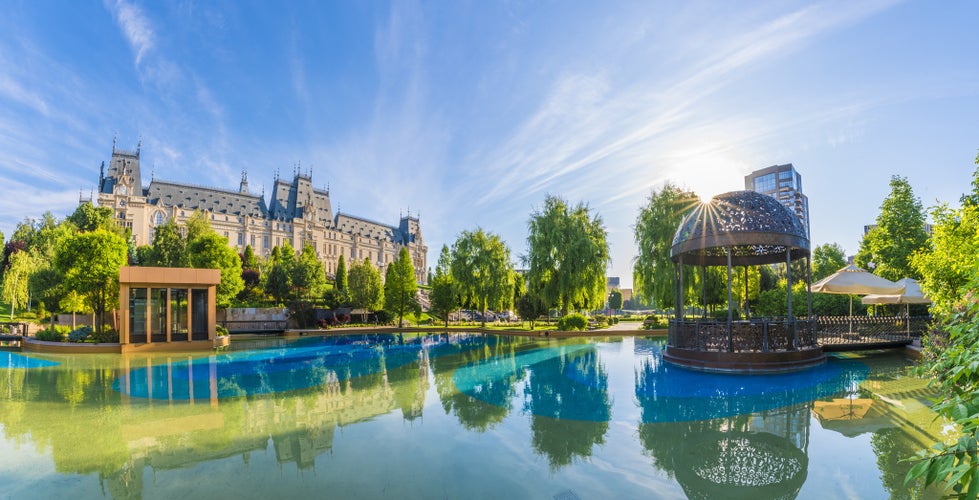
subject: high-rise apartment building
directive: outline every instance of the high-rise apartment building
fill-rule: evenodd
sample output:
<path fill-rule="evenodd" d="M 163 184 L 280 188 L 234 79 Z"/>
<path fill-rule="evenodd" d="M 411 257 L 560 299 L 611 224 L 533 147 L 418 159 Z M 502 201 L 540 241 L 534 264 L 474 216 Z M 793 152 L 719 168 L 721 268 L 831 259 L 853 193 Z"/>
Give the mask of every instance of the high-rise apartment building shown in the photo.
<path fill-rule="evenodd" d="M 772 196 L 798 216 L 803 225 L 808 231 L 809 225 L 809 209 L 807 196 L 803 194 L 801 176 L 791 163 L 782 165 L 777 165 L 754 171 L 745 177 L 745 189 Z"/>

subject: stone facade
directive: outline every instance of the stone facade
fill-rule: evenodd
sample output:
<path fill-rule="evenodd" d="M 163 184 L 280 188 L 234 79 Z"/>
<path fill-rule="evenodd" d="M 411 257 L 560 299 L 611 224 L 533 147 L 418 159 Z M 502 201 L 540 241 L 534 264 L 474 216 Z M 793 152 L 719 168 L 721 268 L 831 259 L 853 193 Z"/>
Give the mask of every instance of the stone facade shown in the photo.
<path fill-rule="evenodd" d="M 112 156 L 107 171 L 103 162 L 98 185 L 98 206 L 112 207 L 118 224 L 131 229 L 135 245 L 148 245 L 152 243 L 154 229 L 172 219 L 182 225 L 196 210 L 204 213 L 217 233 L 228 238 L 229 245 L 241 252 L 250 244 L 256 255 L 267 256 L 273 248 L 287 241 L 299 252 L 307 244 L 311 244 L 330 275 L 335 272 L 340 255 L 344 255 L 348 269 L 353 262 L 368 259 L 384 273 L 386 267 L 396 259 L 401 248 L 406 247 L 410 254 L 418 282 L 424 284 L 427 279 L 427 247 L 424 243 L 418 216 L 402 216 L 398 225 L 388 225 L 351 215 L 332 212 L 329 189 L 315 189 L 310 174 L 296 173 L 291 181 L 275 178 L 271 200 L 266 202 L 264 193 L 259 196 L 248 191 L 247 173 L 243 172 L 238 191 L 164 181 L 152 178 L 146 188 L 142 187 L 140 165 L 140 146 L 134 151 L 119 150 L 113 143 Z"/>

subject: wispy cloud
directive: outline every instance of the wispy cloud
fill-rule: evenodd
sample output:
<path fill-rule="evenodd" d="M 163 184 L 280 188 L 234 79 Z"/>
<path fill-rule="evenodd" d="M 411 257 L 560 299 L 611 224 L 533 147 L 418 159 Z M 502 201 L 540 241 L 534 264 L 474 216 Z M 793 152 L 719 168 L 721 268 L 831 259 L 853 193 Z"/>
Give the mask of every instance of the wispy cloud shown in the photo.
<path fill-rule="evenodd" d="M 689 170 L 692 165 L 731 152 L 732 142 L 749 143 L 760 135 L 770 134 L 772 129 L 756 117 L 746 116 L 723 119 L 725 134 L 701 135 L 699 141 L 686 140 L 677 133 L 706 127 L 716 132 L 718 127 L 709 127 L 705 120 L 717 121 L 717 114 L 705 106 L 717 105 L 710 99 L 727 86 L 748 74 L 761 64 L 767 64 L 786 56 L 822 34 L 865 17 L 894 2 L 879 2 L 848 8 L 838 5 L 821 5 L 806 7 L 780 16 L 759 26 L 747 25 L 726 39 L 712 40 L 713 50 L 688 63 L 671 79 L 664 80 L 657 74 L 643 74 L 633 82 L 617 81 L 615 71 L 599 69 L 590 73 L 564 74 L 557 77 L 536 110 L 485 158 L 488 172 L 501 172 L 495 183 L 478 198 L 480 205 L 489 205 L 514 196 L 515 185 L 526 197 L 557 188 L 580 192 L 587 171 L 601 172 L 613 167 L 617 175 L 638 180 L 625 188 L 627 192 L 648 188 L 647 179 L 661 178 L 665 166 L 670 165 L 676 170 Z M 650 176 L 650 165 L 658 163 L 660 171 Z M 729 158 L 728 162 L 734 167 L 738 164 Z"/>
<path fill-rule="evenodd" d="M 113 16 L 135 55 L 135 65 L 139 67 L 144 56 L 155 47 L 155 35 L 151 24 L 140 8 L 123 0 L 114 1 L 106 0 L 106 7 L 112 12 Z"/>

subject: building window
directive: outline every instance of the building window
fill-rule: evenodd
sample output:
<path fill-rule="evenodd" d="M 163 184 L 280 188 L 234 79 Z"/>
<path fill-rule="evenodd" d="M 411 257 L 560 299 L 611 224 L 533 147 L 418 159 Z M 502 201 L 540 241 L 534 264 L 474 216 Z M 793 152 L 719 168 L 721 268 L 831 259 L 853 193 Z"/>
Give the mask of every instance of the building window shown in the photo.
<path fill-rule="evenodd" d="M 269 248 L 269 237 L 267 236 L 263 236 L 263 249 L 265 249 Z"/>
<path fill-rule="evenodd" d="M 240 246 L 244 245 L 244 233 L 238 233 L 238 245 Z"/>
<path fill-rule="evenodd" d="M 779 180 L 789 179 L 790 181 L 792 178 L 792 171 L 790 170 L 779 171 Z"/>
<path fill-rule="evenodd" d="M 255 235 L 251 235 L 250 238 L 250 244 L 254 249 L 256 242 L 256 237 Z"/>
<path fill-rule="evenodd" d="M 754 178 L 754 189 L 756 192 L 765 193 L 771 192 L 775 190 L 776 180 L 774 174 L 767 174 Z"/>

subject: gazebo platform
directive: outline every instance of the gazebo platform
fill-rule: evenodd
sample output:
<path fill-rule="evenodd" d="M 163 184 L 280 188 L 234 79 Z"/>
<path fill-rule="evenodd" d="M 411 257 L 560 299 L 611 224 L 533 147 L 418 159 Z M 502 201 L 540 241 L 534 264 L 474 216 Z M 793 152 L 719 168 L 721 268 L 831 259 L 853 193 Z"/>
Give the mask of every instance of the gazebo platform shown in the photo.
<path fill-rule="evenodd" d="M 827 360 L 822 348 L 817 347 L 792 351 L 755 352 L 702 351 L 672 347 L 668 347 L 663 354 L 663 358 L 670 363 L 692 369 L 711 372 L 760 374 L 765 373 L 782 373 L 802 370 L 820 365 Z"/>

